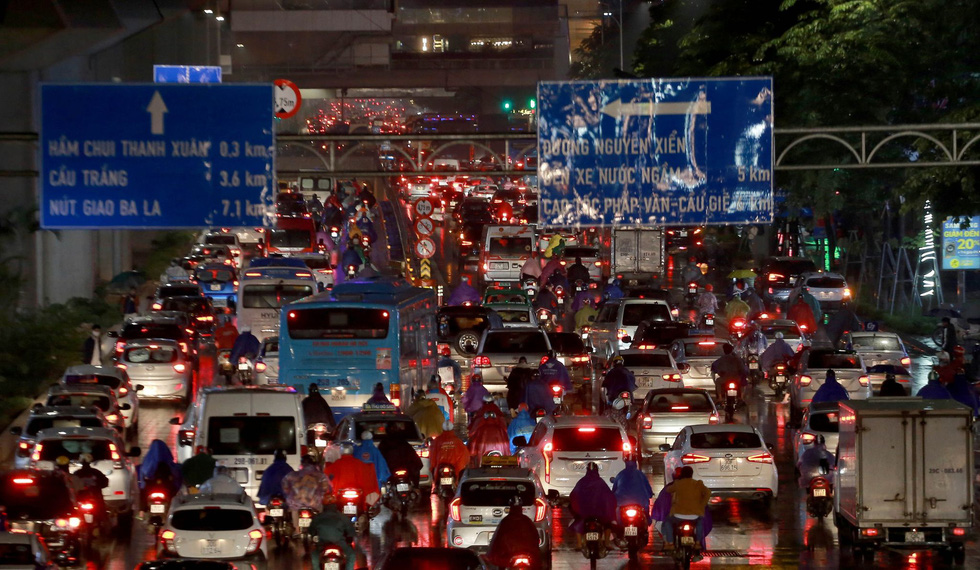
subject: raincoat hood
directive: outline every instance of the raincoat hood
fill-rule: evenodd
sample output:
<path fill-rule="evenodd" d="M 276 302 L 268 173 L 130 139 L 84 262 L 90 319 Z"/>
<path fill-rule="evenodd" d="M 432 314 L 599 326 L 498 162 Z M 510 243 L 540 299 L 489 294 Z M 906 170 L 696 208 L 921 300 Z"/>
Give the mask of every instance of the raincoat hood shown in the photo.
<path fill-rule="evenodd" d="M 140 467 L 140 473 L 145 478 L 149 478 L 153 476 L 161 463 L 166 465 L 173 471 L 176 466 L 171 450 L 163 440 L 156 439 L 152 441 Z"/>

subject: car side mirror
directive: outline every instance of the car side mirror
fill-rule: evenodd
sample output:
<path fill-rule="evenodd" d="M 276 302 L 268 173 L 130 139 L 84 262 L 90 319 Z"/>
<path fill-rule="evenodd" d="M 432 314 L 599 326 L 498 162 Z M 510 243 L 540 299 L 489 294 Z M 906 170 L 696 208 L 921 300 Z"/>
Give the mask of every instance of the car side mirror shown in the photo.
<path fill-rule="evenodd" d="M 125 411 L 131 410 L 132 406 L 130 404 L 126 403 L 120 405 L 120 410 Z"/>
<path fill-rule="evenodd" d="M 670 444 L 661 444 L 658 449 L 662 452 L 668 452 L 672 450 L 672 448 Z"/>
<path fill-rule="evenodd" d="M 137 384 L 134 386 L 134 390 L 139 391 L 141 391 L 145 389 L 145 386 L 141 384 Z"/>
<path fill-rule="evenodd" d="M 134 458 L 139 457 L 141 454 L 141 448 L 137 446 L 133 446 L 135 447 L 131 447 L 127 455 Z"/>
<path fill-rule="evenodd" d="M 167 422 L 171 425 L 177 426 L 182 424 L 182 420 L 178 417 L 173 417 Z"/>
<path fill-rule="evenodd" d="M 621 337 L 621 342 L 627 343 L 628 344 L 632 342 L 632 341 L 631 337 L 627 335 L 628 336 Z"/>
<path fill-rule="evenodd" d="M 512 442 L 515 447 L 527 447 L 527 441 L 525 436 L 521 435 L 522 436 L 517 436 L 513 438 Z"/>
<path fill-rule="evenodd" d="M 19 436 L 22 434 L 22 427 L 18 426 L 17 426 L 10 428 L 10 430 L 9 430 L 12 435 Z"/>

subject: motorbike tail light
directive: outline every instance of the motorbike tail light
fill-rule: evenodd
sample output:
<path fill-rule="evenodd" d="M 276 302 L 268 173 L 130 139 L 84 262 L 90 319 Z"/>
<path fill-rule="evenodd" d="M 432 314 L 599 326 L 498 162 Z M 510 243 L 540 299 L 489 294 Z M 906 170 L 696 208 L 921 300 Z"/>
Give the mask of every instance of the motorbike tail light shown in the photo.
<path fill-rule="evenodd" d="M 623 508 L 623 513 L 627 519 L 635 519 L 639 515 L 640 511 L 640 507 L 633 505 L 631 505 Z"/>
<path fill-rule="evenodd" d="M 90 512 L 93 511 L 95 506 L 94 503 L 85 501 L 87 502 L 80 502 L 79 506 L 81 510 Z"/>
<path fill-rule="evenodd" d="M 908 357 L 904 357 L 901 359 L 901 363 L 903 367 L 908 368 L 911 364 L 911 359 Z"/>
<path fill-rule="evenodd" d="M 460 508 L 461 504 L 461 497 L 455 497 L 451 502 L 449 506 L 449 510 L 451 518 L 456 522 L 460 522 L 461 520 Z"/>
<path fill-rule="evenodd" d="M 342 492 L 342 498 L 349 500 L 355 500 L 359 497 L 360 493 L 356 490 L 347 489 Z"/>
<path fill-rule="evenodd" d="M 299 512 L 299 518 L 302 518 L 307 519 L 312 517 L 312 514 L 310 510 L 306 509 L 301 509 Z"/>
<path fill-rule="evenodd" d="M 166 494 L 162 492 L 157 491 L 155 492 L 151 492 L 148 497 L 152 500 L 163 500 L 166 498 Z"/>
<path fill-rule="evenodd" d="M 478 356 L 473 359 L 473 366 L 480 368 L 486 368 L 491 366 L 491 362 L 489 357 L 485 356 Z"/>
<path fill-rule="evenodd" d="M 551 466 L 553 447 L 553 442 L 549 442 L 544 445 L 543 450 L 543 455 L 545 463 L 545 482 L 550 484 Z"/>
<path fill-rule="evenodd" d="M 249 542 L 246 548 L 246 554 L 252 554 L 258 550 L 261 544 L 262 540 L 264 534 L 262 530 L 256 529 L 252 529 L 248 534 Z"/>
<path fill-rule="evenodd" d="M 740 329 L 745 327 L 746 323 L 745 319 L 737 318 L 732 320 L 731 324 L 733 328 Z"/>
<path fill-rule="evenodd" d="M 689 453 L 682 456 L 681 461 L 686 465 L 709 462 L 711 458 L 706 456 L 690 453 Z"/>
<path fill-rule="evenodd" d="M 335 558 L 340 557 L 340 550 L 335 547 L 327 547 L 323 552 L 323 557 L 333 557 Z"/>
<path fill-rule="evenodd" d="M 800 323 L 798 327 L 802 330 L 801 331 L 805 332 L 808 330 L 808 326 L 804 323 Z"/>
<path fill-rule="evenodd" d="M 747 461 L 754 463 L 760 463 L 773 464 L 773 458 L 772 453 L 766 452 L 764 453 L 755 455 L 747 457 Z"/>
<path fill-rule="evenodd" d="M 403 477 L 407 475 L 407 470 L 396 470 L 395 473 L 396 476 Z"/>
<path fill-rule="evenodd" d="M 709 417 L 709 424 L 715 424 L 719 423 L 719 417 L 717 413 L 712 413 Z"/>
<path fill-rule="evenodd" d="M 61 518 L 55 520 L 55 526 L 60 529 L 75 529 L 79 527 L 81 523 L 80 517 L 73 517 Z"/>
<path fill-rule="evenodd" d="M 830 488 L 830 483 L 826 478 L 818 477 L 813 479 L 810 484 L 811 488 Z"/>
<path fill-rule="evenodd" d="M 731 390 L 737 389 L 737 384 L 734 382 L 730 382 L 728 385 L 728 389 Z"/>
<path fill-rule="evenodd" d="M 968 529 L 957 527 L 955 527 L 951 529 L 951 533 L 955 536 L 965 536 L 966 534 L 966 530 Z"/>
<path fill-rule="evenodd" d="M 256 371 L 259 372 L 263 372 L 267 369 L 267 365 L 263 362 L 257 362 L 255 366 Z"/>
<path fill-rule="evenodd" d="M 278 498 L 274 498 L 270 500 L 270 507 L 280 507 L 282 504 L 282 500 Z"/>
<path fill-rule="evenodd" d="M 858 380 L 861 386 L 868 386 L 870 381 L 868 376 L 866 375 L 861 375 Z"/>
<path fill-rule="evenodd" d="M 185 364 L 181 363 L 173 364 L 173 368 L 175 372 L 180 373 L 184 373 L 186 369 L 186 368 Z"/>
<path fill-rule="evenodd" d="M 423 458 L 427 458 L 431 455 L 429 449 L 425 448 L 418 448 L 420 449 L 416 449 L 416 452 L 419 457 Z"/>
<path fill-rule="evenodd" d="M 808 432 L 804 432 L 801 436 L 801 440 L 803 444 L 808 445 L 813 443 L 816 439 L 816 435 Z"/>
<path fill-rule="evenodd" d="M 643 429 L 651 429 L 652 427 L 652 417 L 648 416 L 642 416 L 641 419 L 641 424 Z"/>
<path fill-rule="evenodd" d="M 801 375 L 800 378 L 800 385 L 803 386 L 809 386 L 812 381 L 812 377 L 808 375 Z"/>
<path fill-rule="evenodd" d="M 162 308 L 162 303 L 153 303 L 151 308 L 153 309 L 151 310 L 161 310 Z"/>
<path fill-rule="evenodd" d="M 551 386 L 551 389 L 553 393 L 557 394 L 561 392 L 562 391 L 562 387 L 561 386 L 556 384 L 556 385 Z"/>

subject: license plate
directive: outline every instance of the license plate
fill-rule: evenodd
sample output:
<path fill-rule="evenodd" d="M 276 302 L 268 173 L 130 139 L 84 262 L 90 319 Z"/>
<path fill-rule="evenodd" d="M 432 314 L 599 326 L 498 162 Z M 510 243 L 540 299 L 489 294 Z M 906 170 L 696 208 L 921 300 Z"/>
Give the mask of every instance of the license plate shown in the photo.
<path fill-rule="evenodd" d="M 490 269 L 499 270 L 504 270 L 508 269 L 508 263 L 506 262 L 493 262 L 495 263 L 490 263 Z"/>
<path fill-rule="evenodd" d="M 714 320 L 712 319 L 705 319 L 705 324 L 709 326 L 713 326 L 714 322 Z"/>
<path fill-rule="evenodd" d="M 401 492 L 408 492 L 409 490 L 409 484 L 405 483 L 400 483 L 396 484 L 396 491 Z"/>
<path fill-rule="evenodd" d="M 694 543 L 694 537 L 688 536 L 684 536 L 680 537 L 680 543 L 683 545 L 693 545 Z"/>
<path fill-rule="evenodd" d="M 925 533 L 920 531 L 913 531 L 905 533 L 905 541 L 908 543 L 925 543 Z"/>
<path fill-rule="evenodd" d="M 313 443 L 315 443 L 315 447 L 320 448 L 325 448 L 327 445 L 327 440 L 318 439 Z"/>
<path fill-rule="evenodd" d="M 441 480 L 439 481 L 440 485 L 452 485 L 453 483 L 453 478 L 449 477 L 444 477 L 439 479 Z"/>
<path fill-rule="evenodd" d="M 585 537 L 586 541 L 598 541 L 599 539 L 599 533 L 597 532 L 587 532 Z"/>
<path fill-rule="evenodd" d="M 340 570 L 340 564 L 337 562 L 326 562 L 324 565 L 324 570 Z"/>
<path fill-rule="evenodd" d="M 165 505 L 161 504 L 151 504 L 150 507 L 150 512 L 154 514 L 164 513 L 165 511 Z"/>
<path fill-rule="evenodd" d="M 221 549 L 219 545 L 217 540 L 207 540 L 206 544 L 202 548 L 202 555 L 207 556 L 220 555 L 222 554 Z"/>
<path fill-rule="evenodd" d="M 627 536 L 638 536 L 638 528 L 634 526 L 627 526 L 624 530 L 624 535 Z"/>
<path fill-rule="evenodd" d="M 247 370 L 249 369 L 249 365 L 246 363 L 239 363 L 238 365 L 238 369 L 241 370 Z"/>
<path fill-rule="evenodd" d="M 353 515 L 357 514 L 357 506 L 353 504 L 348 504 L 343 506 L 343 514 L 348 515 Z"/>
<path fill-rule="evenodd" d="M 777 375 L 776 378 L 776 382 L 780 384 L 782 384 L 786 382 L 786 380 L 785 376 L 781 375 Z"/>
<path fill-rule="evenodd" d="M 274 508 L 269 510 L 269 516 L 274 517 L 283 517 L 284 515 L 284 510 L 280 508 Z"/>
<path fill-rule="evenodd" d="M 562 402 L 562 398 L 558 396 L 554 396 L 556 397 L 553 397 L 553 403 L 557 404 L 561 404 Z"/>
<path fill-rule="evenodd" d="M 826 497 L 827 493 L 826 489 L 825 489 L 819 488 L 821 489 L 813 489 L 813 496 L 816 497 Z"/>
<path fill-rule="evenodd" d="M 331 401 L 342 401 L 346 399 L 346 393 L 344 392 L 331 392 L 331 396 L 330 397 Z"/>
<path fill-rule="evenodd" d="M 720 471 L 725 472 L 730 472 L 737 471 L 738 467 L 737 461 L 734 459 L 727 459 L 722 461 L 720 467 Z"/>
<path fill-rule="evenodd" d="M 299 527 L 302 528 L 306 528 L 310 526 L 311 524 L 311 520 L 313 519 L 307 518 L 300 518 L 299 521 Z"/>
<path fill-rule="evenodd" d="M 213 291 L 219 291 L 222 289 L 222 285 L 218 284 L 211 284 L 210 286 L 210 290 Z"/>
<path fill-rule="evenodd" d="M 754 370 L 760 369 L 759 368 L 759 363 L 757 362 L 749 362 L 749 366 L 748 364 L 749 369 Z"/>
<path fill-rule="evenodd" d="M 731 390 L 727 390 L 727 396 L 732 397 L 737 397 L 738 393 L 738 391 L 737 390 L 733 390 L 729 389 Z"/>

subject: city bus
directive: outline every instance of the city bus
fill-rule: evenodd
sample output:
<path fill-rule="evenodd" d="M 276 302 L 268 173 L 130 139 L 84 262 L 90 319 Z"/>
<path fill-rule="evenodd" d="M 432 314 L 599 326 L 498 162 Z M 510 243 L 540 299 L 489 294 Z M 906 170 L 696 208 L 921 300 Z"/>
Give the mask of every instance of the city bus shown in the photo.
<path fill-rule="evenodd" d="M 292 303 L 282 309 L 280 325 L 279 382 L 305 392 L 311 383 L 317 383 L 337 418 L 359 411 L 372 394 L 373 387 L 380 382 L 393 403 L 406 410 L 411 401 L 412 390 L 423 389 L 437 367 L 435 314 L 438 304 L 432 289 L 414 287 L 404 279 L 378 276 L 340 283 L 329 292 Z"/>
<path fill-rule="evenodd" d="M 280 312 L 283 305 L 314 294 L 318 291 L 318 286 L 311 270 L 300 260 L 285 258 L 262 258 L 254 259 L 240 277 L 237 295 L 237 326 L 240 331 L 245 327 L 250 327 L 252 333 L 261 341 L 268 337 L 276 336 L 279 332 Z"/>

